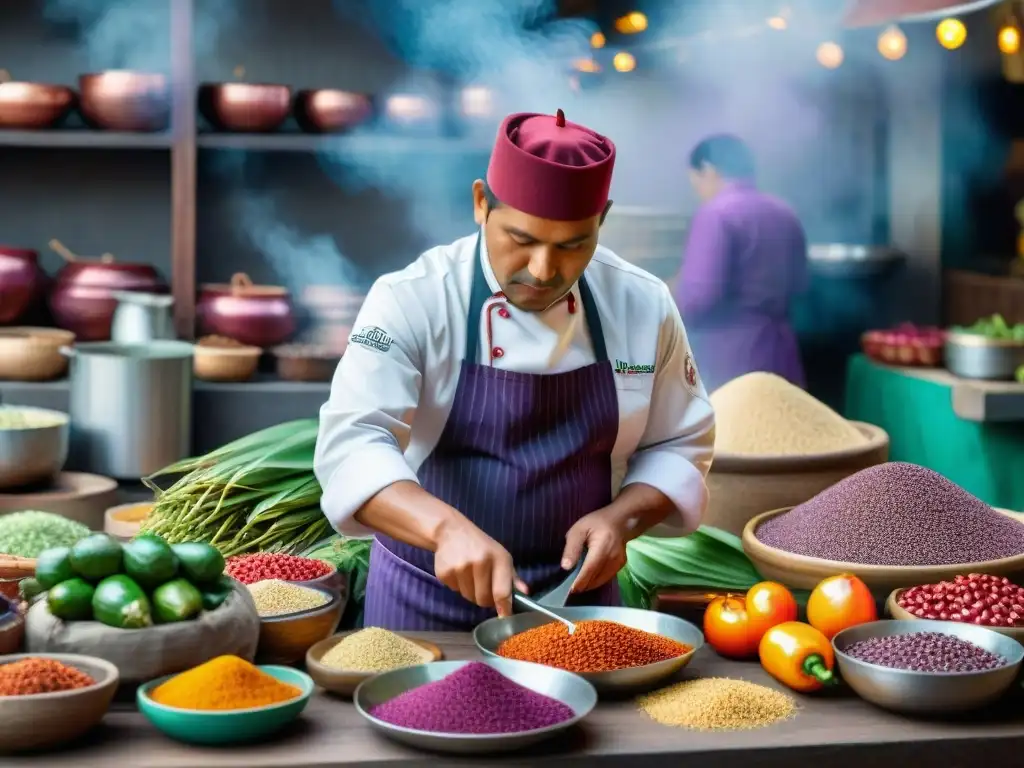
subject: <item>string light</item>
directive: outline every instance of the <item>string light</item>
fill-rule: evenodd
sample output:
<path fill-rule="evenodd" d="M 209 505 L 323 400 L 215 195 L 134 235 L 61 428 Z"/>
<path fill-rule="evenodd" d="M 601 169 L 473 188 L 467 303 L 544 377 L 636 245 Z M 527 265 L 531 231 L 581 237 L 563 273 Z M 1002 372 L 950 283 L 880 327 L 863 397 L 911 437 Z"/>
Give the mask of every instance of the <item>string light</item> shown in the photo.
<path fill-rule="evenodd" d="M 604 47 L 606 43 L 606 38 L 604 34 L 600 32 L 594 32 L 590 38 L 590 46 L 595 49 L 600 49 Z"/>
<path fill-rule="evenodd" d="M 780 31 L 787 29 L 788 23 L 784 17 L 780 16 L 772 16 L 767 21 L 768 26 L 775 30 Z"/>
<path fill-rule="evenodd" d="M 591 58 L 581 58 L 573 61 L 572 66 L 576 71 L 586 73 L 597 73 L 601 71 L 601 68 L 598 62 Z"/>
<path fill-rule="evenodd" d="M 945 48 L 949 50 L 954 50 L 962 46 L 966 40 L 967 36 L 967 30 L 965 26 L 959 19 L 953 18 L 946 18 L 939 22 L 936 28 L 936 36 L 940 44 Z"/>
<path fill-rule="evenodd" d="M 816 58 L 820 65 L 828 69 L 836 69 L 841 66 L 844 60 L 844 53 L 842 47 L 838 44 L 831 41 L 820 43 L 816 53 Z"/>
<path fill-rule="evenodd" d="M 633 34 L 645 31 L 648 27 L 648 20 L 645 14 L 634 11 L 615 20 L 615 29 L 622 34 Z"/>
<path fill-rule="evenodd" d="M 623 73 L 633 71 L 636 66 L 636 61 L 634 56 L 627 52 L 618 52 L 613 59 L 613 65 L 616 70 Z"/>
<path fill-rule="evenodd" d="M 881 55 L 888 60 L 895 61 L 904 57 L 907 51 L 907 39 L 905 35 L 898 26 L 893 25 L 886 29 L 880 36 L 878 40 L 878 50 Z"/>
<path fill-rule="evenodd" d="M 1006 25 L 999 30 L 998 37 L 998 47 L 1003 54 L 1010 55 L 1014 55 L 1020 51 L 1021 41 L 1021 37 L 1019 29 L 1015 26 L 1011 25 Z"/>

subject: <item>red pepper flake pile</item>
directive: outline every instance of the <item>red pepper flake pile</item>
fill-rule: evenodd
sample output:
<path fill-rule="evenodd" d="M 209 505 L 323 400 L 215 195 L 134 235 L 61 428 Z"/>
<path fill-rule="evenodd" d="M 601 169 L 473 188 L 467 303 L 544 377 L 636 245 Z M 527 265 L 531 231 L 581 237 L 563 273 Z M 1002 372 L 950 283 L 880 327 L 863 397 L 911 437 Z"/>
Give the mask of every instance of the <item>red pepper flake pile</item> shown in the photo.
<path fill-rule="evenodd" d="M 231 557 L 226 561 L 226 574 L 243 584 L 247 585 L 266 580 L 299 581 L 310 581 L 330 574 L 334 568 L 325 561 L 277 553 L 258 553 Z"/>
<path fill-rule="evenodd" d="M 918 618 L 943 620 L 995 627 L 1024 627 L 1024 588 L 1013 583 L 1005 577 L 973 573 L 966 576 L 958 575 L 954 580 L 912 587 L 901 593 L 897 601 L 898 605 Z"/>
<path fill-rule="evenodd" d="M 52 659 L 42 658 L 28 658 L 0 666 L 0 696 L 18 696 L 39 694 L 74 690 L 94 685 L 96 681 L 89 675 L 73 667 Z"/>
<path fill-rule="evenodd" d="M 536 663 L 579 673 L 603 672 L 641 666 L 678 657 L 692 651 L 690 647 L 677 641 L 609 621 L 588 620 L 575 623 L 576 629 L 571 636 L 566 626 L 560 622 L 553 622 L 522 632 L 503 641 L 498 648 L 497 655 L 511 659 Z"/>

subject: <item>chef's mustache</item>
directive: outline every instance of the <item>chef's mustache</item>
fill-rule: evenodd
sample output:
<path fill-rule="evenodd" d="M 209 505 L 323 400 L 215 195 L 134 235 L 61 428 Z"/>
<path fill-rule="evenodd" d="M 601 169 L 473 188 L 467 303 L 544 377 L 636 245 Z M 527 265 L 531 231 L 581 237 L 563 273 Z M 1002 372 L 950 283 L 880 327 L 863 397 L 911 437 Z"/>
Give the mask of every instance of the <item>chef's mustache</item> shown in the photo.
<path fill-rule="evenodd" d="M 510 281 L 515 284 L 519 284 L 536 289 L 558 289 L 564 285 L 564 280 L 560 277 L 556 277 L 549 281 L 538 281 L 527 271 L 525 270 L 513 275 Z"/>

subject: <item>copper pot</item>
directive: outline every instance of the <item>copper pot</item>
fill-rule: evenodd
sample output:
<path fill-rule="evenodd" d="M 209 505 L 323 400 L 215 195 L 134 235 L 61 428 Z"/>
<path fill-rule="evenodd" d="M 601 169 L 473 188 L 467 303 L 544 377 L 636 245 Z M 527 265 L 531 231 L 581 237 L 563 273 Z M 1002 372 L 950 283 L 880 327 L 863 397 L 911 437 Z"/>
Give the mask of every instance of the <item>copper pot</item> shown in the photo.
<path fill-rule="evenodd" d="M 50 128 L 54 126 L 67 116 L 75 104 L 75 94 L 71 89 L 64 86 L 35 83 L 2 81 L 0 85 L 0 128 L 32 130 Z"/>
<path fill-rule="evenodd" d="M 80 111 L 84 119 L 90 126 L 108 130 L 134 132 L 152 132 L 166 130 L 169 124 L 170 108 L 170 91 L 167 78 L 162 74 L 113 70 L 80 76 Z"/>
<path fill-rule="evenodd" d="M 284 123 L 291 111 L 291 89 L 286 85 L 237 83 L 205 84 L 199 88 L 199 108 L 204 117 L 217 128 L 224 131 L 255 133 L 274 131 Z"/>
<path fill-rule="evenodd" d="M 38 254 L 35 250 L 5 246 L 0 246 L 0 324 L 9 324 L 17 321 L 43 296 L 47 277 L 38 264 Z"/>
<path fill-rule="evenodd" d="M 112 319 L 118 304 L 115 293 L 129 291 L 166 295 L 168 288 L 155 268 L 148 264 L 116 262 L 110 253 L 99 258 L 84 259 L 73 254 L 58 241 L 52 240 L 50 247 L 68 262 L 57 274 L 55 284 L 50 294 L 49 304 L 57 326 L 75 333 L 79 342 L 110 340 Z"/>
<path fill-rule="evenodd" d="M 297 324 L 290 294 L 281 286 L 255 286 L 247 275 L 239 273 L 232 277 L 230 284 L 213 284 L 201 286 L 196 309 L 200 335 L 216 335 L 228 337 L 246 345 L 268 348 L 284 343 L 295 332 Z"/>
<path fill-rule="evenodd" d="M 332 89 L 304 90 L 299 92 L 295 100 L 294 112 L 297 122 L 303 130 L 312 133 L 341 133 L 352 129 L 367 122 L 373 115 L 373 106 L 371 98 L 364 94 Z"/>

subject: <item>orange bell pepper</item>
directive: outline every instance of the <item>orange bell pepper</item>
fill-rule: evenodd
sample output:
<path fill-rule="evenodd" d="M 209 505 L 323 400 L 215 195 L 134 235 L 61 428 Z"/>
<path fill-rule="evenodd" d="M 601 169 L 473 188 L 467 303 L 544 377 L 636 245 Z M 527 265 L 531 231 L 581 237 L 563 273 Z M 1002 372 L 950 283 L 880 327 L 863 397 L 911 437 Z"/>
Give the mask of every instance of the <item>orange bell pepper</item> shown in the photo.
<path fill-rule="evenodd" d="M 759 655 L 762 667 L 778 681 L 796 691 L 810 693 L 837 682 L 833 672 L 835 662 L 833 650 L 829 640 L 819 631 L 808 624 L 800 622 L 786 622 L 768 630 L 759 644 Z"/>

